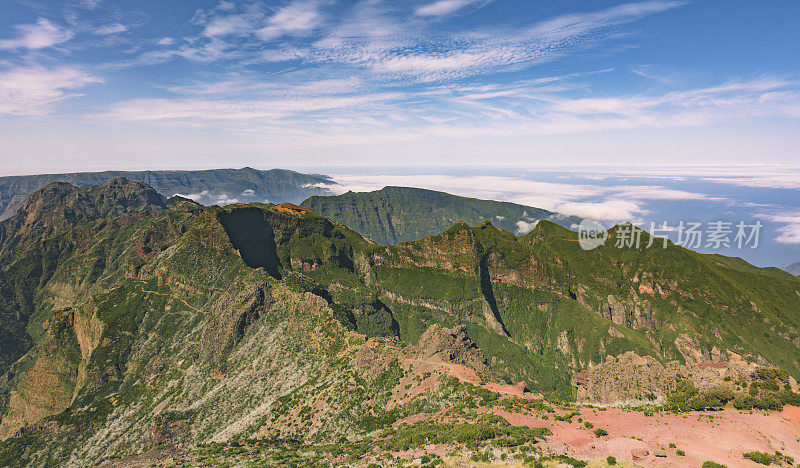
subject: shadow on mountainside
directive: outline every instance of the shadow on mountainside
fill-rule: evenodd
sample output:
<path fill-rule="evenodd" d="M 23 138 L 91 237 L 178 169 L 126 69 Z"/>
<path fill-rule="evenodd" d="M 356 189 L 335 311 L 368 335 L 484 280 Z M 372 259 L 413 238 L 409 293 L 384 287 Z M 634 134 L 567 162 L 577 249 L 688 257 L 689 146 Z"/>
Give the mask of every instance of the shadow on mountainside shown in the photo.
<path fill-rule="evenodd" d="M 230 239 L 232 244 L 239 252 L 245 263 L 252 268 L 263 268 L 272 276 L 277 279 L 281 279 L 280 268 L 281 264 L 278 258 L 274 233 L 272 227 L 267 223 L 263 210 L 256 208 L 244 208 L 220 214 L 220 220 Z"/>

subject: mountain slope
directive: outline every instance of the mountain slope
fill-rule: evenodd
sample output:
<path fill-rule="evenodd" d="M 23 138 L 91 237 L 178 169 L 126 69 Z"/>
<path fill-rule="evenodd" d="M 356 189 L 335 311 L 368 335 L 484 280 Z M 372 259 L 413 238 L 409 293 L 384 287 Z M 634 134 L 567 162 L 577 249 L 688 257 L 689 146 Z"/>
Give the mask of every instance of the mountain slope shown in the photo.
<path fill-rule="evenodd" d="M 0 226 L 7 234 L 0 245 L 3 310 L 0 324 L 12 324 L 23 339 L 0 381 L 0 465 L 87 465 L 153 451 L 198 455 L 196 461 L 225 454 L 246 454 L 240 445 L 259 438 L 267 446 L 296 451 L 304 444 L 318 444 L 307 452 L 322 453 L 333 463 L 360 463 L 374 450 L 397 453 L 438 440 L 474 450 L 494 440 L 496 446 L 523 446 L 549 434 L 541 428 L 517 428 L 472 410 L 498 401 L 498 393 L 463 382 L 466 374 L 476 384 L 497 380 L 526 387 L 551 398 L 609 403 L 620 400 L 664 402 L 682 376 L 704 389 L 727 384 L 732 391 L 759 390 L 747 381 L 759 366 L 775 365 L 788 376 L 800 377 L 800 280 L 766 275 L 753 268 L 731 268 L 702 255 L 671 245 L 666 249 L 616 249 L 614 228 L 608 245 L 588 252 L 579 249 L 576 233 L 544 220 L 522 238 L 487 223 L 471 226 L 461 222 L 435 236 L 391 246 L 379 246 L 311 210 L 289 204 L 244 204 L 205 208 L 181 199 L 148 198 L 151 188 L 120 179 L 90 190 L 53 185 L 32 196 L 27 208 Z M 625 363 L 643 355 L 649 371 L 666 377 L 640 383 L 642 373 Z M 500 403 L 545 413 L 552 410 L 540 400 L 511 400 Z M 603 365 L 623 366 L 604 381 L 590 371 Z M 296 462 L 252 460 L 264 464 L 291 464 Z M 408 419 L 414 427 L 393 424 Z"/>
<path fill-rule="evenodd" d="M 352 228 L 364 236 L 384 245 L 413 240 L 440 233 L 457 222 L 465 222 L 472 225 L 488 220 L 497 226 L 512 232 L 526 234 L 534 225 L 537 220 L 549 220 L 568 226 L 581 221 L 577 218 L 564 216 L 545 210 L 512 203 L 461 197 L 442 192 L 408 187 L 386 187 L 378 191 L 362 193 L 349 192 L 338 196 L 314 196 L 304 201 L 302 205 Z"/>
<path fill-rule="evenodd" d="M 237 201 L 246 202 L 290 202 L 297 203 L 311 195 L 326 195 L 328 190 L 314 186 L 321 183 L 332 183 L 328 177 L 314 174 L 304 174 L 281 169 L 261 170 L 244 168 L 240 169 L 220 169 L 189 171 L 113 171 L 0 177 L 0 221 L 9 218 L 22 206 L 29 195 L 44 186 L 53 182 L 64 182 L 79 187 L 90 187 L 99 185 L 120 177 L 148 184 L 158 192 L 167 197 L 179 194 L 190 197 L 203 205 L 226 204 Z"/>

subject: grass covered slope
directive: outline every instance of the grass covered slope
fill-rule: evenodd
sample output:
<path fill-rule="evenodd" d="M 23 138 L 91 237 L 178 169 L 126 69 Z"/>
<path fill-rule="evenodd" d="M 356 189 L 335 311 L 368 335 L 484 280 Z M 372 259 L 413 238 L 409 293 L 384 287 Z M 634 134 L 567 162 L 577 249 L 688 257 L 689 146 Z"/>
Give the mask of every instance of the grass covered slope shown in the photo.
<path fill-rule="evenodd" d="M 0 177 L 0 221 L 9 218 L 23 205 L 30 194 L 53 182 L 61 182 L 84 188 L 101 185 L 120 177 L 147 184 L 165 197 L 171 197 L 176 194 L 191 195 L 194 200 L 204 205 L 227 204 L 235 201 L 250 202 L 289 202 L 298 203 L 311 195 L 324 195 L 328 193 L 327 189 L 316 187 L 318 183 L 332 183 L 328 177 L 315 174 L 304 174 L 283 169 L 259 170 L 248 168 L 240 169 L 219 169 L 188 171 L 113 171 Z"/>
<path fill-rule="evenodd" d="M 416 188 L 390 186 L 377 191 L 362 193 L 349 192 L 338 196 L 314 196 L 304 201 L 302 205 L 354 229 L 365 237 L 383 245 L 419 239 L 440 233 L 456 223 L 463 222 L 473 226 L 488 219 L 497 226 L 512 232 L 527 233 L 537 220 L 550 220 L 568 226 L 580 221 L 572 217 L 567 217 L 545 210 L 512 203 L 461 197 L 442 192 Z"/>

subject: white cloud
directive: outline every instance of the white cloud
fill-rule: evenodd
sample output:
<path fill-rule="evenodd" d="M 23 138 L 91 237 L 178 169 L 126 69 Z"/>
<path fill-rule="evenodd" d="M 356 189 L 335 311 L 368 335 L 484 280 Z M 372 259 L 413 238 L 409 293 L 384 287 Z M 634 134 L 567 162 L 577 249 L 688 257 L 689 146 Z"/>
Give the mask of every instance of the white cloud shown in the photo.
<path fill-rule="evenodd" d="M 91 10 L 98 8 L 103 1 L 104 0 L 78 0 L 77 3 L 78 6 Z"/>
<path fill-rule="evenodd" d="M 199 203 L 199 201 L 206 197 L 211 193 L 207 190 L 205 190 L 197 193 L 187 194 L 176 193 L 172 196 L 178 196 L 192 200 Z"/>
<path fill-rule="evenodd" d="M 442 16 L 450 14 L 462 9 L 468 6 L 480 3 L 486 3 L 485 0 L 439 0 L 419 7 L 415 10 L 415 14 L 419 16 Z"/>
<path fill-rule="evenodd" d="M 122 102 L 114 105 L 109 113 L 103 114 L 102 117 L 141 122 L 160 122 L 167 121 L 188 123 L 194 125 L 204 125 L 222 120 L 243 121 L 257 121 L 262 120 L 267 123 L 278 124 L 280 120 L 309 113 L 321 116 L 329 116 L 331 112 L 355 108 L 366 109 L 373 109 L 382 102 L 397 99 L 403 96 L 397 93 L 381 93 L 373 94 L 293 97 L 279 97 L 263 99 L 242 100 L 174 99 L 136 99 Z"/>
<path fill-rule="evenodd" d="M 598 220 L 607 220 L 630 221 L 648 212 L 632 201 L 614 200 L 608 200 L 600 202 L 569 202 L 558 205 L 557 210 L 563 214 Z"/>
<path fill-rule="evenodd" d="M 318 27 L 323 22 L 323 17 L 319 11 L 320 3 L 316 1 L 303 0 L 299 1 L 296 0 L 276 11 L 267 21 L 265 26 L 255 31 L 256 36 L 266 41 L 272 40 L 285 35 L 304 35 Z"/>
<path fill-rule="evenodd" d="M 124 32 L 128 30 L 128 26 L 118 23 L 102 26 L 94 30 L 95 34 L 104 35 L 111 35 L 118 34 Z"/>
<path fill-rule="evenodd" d="M 375 0 L 358 1 L 342 14 L 338 24 L 331 24 L 321 10 L 328 2 L 317 0 L 295 0 L 275 10 L 265 9 L 258 4 L 198 11 L 192 19 L 193 24 L 203 27 L 203 40 L 218 39 L 217 49 L 227 50 L 233 48 L 233 38 L 259 38 L 264 41 L 321 35 L 320 39 L 300 47 L 291 43 L 267 51 L 256 41 L 235 44 L 240 56 L 227 53 L 208 54 L 202 51 L 209 45 L 202 40 L 193 40 L 174 56 L 201 61 L 240 59 L 242 55 L 273 62 L 300 58 L 310 64 L 332 64 L 340 69 L 347 67 L 370 71 L 381 81 L 414 80 L 429 82 L 453 79 L 527 67 L 556 58 L 571 50 L 595 45 L 614 36 L 609 28 L 680 6 L 679 2 L 655 1 L 630 4 L 581 15 L 567 15 L 524 27 L 506 27 L 484 28 L 477 32 L 449 32 L 432 29 L 427 18 L 434 18 L 454 12 L 468 6 L 483 6 L 492 0 L 439 0 L 420 6 L 410 18 L 399 17 L 397 5 Z"/>
<path fill-rule="evenodd" d="M 519 235 L 524 235 L 528 233 L 534 229 L 538 223 L 538 220 L 530 221 L 522 220 L 522 219 L 516 222 L 516 233 Z"/>
<path fill-rule="evenodd" d="M 705 177 L 704 180 L 712 182 L 749 187 L 783 189 L 796 190 L 800 189 L 800 170 L 796 169 L 790 169 L 782 171 L 771 171 L 756 175 L 750 175 L 744 176 L 740 175 L 724 177 Z M 753 172 L 763 171 L 763 168 L 752 168 Z"/>
<path fill-rule="evenodd" d="M 777 228 L 779 235 L 774 239 L 778 242 L 784 244 L 800 244 L 800 212 L 789 212 L 791 213 L 773 214 L 763 214 L 758 217 L 774 222 L 784 224 L 784 226 Z"/>
<path fill-rule="evenodd" d="M 586 32 L 632 22 L 653 14 L 659 13 L 682 6 L 685 2 L 669 1 L 645 1 L 643 2 L 625 4 L 589 13 L 573 14 L 566 15 L 542 22 L 530 29 L 532 34 L 553 38 L 560 37 L 566 37 L 585 34 Z"/>
<path fill-rule="evenodd" d="M 612 187 L 615 192 L 615 196 L 623 198 L 658 200 L 708 200 L 721 201 L 725 198 L 717 197 L 713 197 L 706 194 L 699 193 L 667 188 L 655 185 L 651 186 L 635 186 L 627 185 L 625 186 Z"/>
<path fill-rule="evenodd" d="M 35 67 L 33 68 L 18 68 L 0 73 L 0 115 L 6 114 L 39 116 L 47 114 L 53 111 L 55 103 L 77 95 L 75 91 L 90 84 L 102 82 L 101 79 L 76 68 L 64 67 L 49 69 Z"/>
<path fill-rule="evenodd" d="M 219 38 L 225 36 L 254 36 L 266 41 L 271 41 L 284 36 L 303 36 L 317 28 L 323 23 L 324 17 L 320 11 L 321 2 L 317 0 L 294 0 L 286 5 L 270 11 L 266 9 L 260 4 L 247 4 L 239 8 L 230 2 L 222 2 L 210 11 L 199 10 L 192 19 L 192 23 L 203 26 L 202 35 L 208 38 Z"/>
<path fill-rule="evenodd" d="M 776 239 L 779 243 L 790 244 L 800 244 L 800 220 L 796 223 L 787 225 L 778 229 L 780 235 Z"/>
<path fill-rule="evenodd" d="M 35 24 L 26 24 L 14 26 L 18 33 L 18 37 L 11 39 L 6 39 L 0 40 L 0 49 L 40 49 L 50 47 L 67 41 L 74 36 L 73 32 L 61 28 L 55 25 L 45 18 L 39 18 Z"/>

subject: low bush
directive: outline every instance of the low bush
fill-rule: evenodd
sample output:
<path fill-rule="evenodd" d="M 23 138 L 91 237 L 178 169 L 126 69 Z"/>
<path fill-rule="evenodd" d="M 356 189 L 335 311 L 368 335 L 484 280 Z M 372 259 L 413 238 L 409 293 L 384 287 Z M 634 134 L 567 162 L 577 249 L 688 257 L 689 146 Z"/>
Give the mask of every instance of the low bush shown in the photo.
<path fill-rule="evenodd" d="M 717 463 L 710 461 L 706 461 L 702 464 L 702 468 L 727 468 L 727 466 L 722 464 Z"/>
<path fill-rule="evenodd" d="M 774 456 L 763 452 L 754 451 L 752 452 L 748 452 L 743 454 L 743 458 L 748 459 L 757 463 L 765 465 L 769 465 L 778 460 L 776 460 Z"/>

